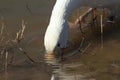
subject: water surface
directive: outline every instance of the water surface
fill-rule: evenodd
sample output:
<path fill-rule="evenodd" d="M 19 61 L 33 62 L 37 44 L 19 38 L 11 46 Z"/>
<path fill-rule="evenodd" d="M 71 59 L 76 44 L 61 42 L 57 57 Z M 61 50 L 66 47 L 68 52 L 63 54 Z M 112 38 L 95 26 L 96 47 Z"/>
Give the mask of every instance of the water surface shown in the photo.
<path fill-rule="evenodd" d="M 16 33 L 21 27 L 22 20 L 26 21 L 26 27 L 25 31 L 24 36 L 25 37 L 23 41 L 22 46 L 32 59 L 36 61 L 38 63 L 31 63 L 31 61 L 24 55 L 17 51 L 16 51 L 15 55 L 15 59 L 13 63 L 9 65 L 8 64 L 8 69 L 6 72 L 2 71 L 0 73 L 0 79 L 3 80 L 50 80 L 51 76 L 53 76 L 58 80 L 119 80 L 120 78 L 120 53 L 119 55 L 120 49 L 120 32 L 119 28 L 117 28 L 118 30 L 109 31 L 108 35 L 103 35 L 104 39 L 103 38 L 103 43 L 102 45 L 100 39 L 96 38 L 94 38 L 94 41 L 88 40 L 87 38 L 86 42 L 91 44 L 89 48 L 85 51 L 85 53 L 78 52 L 77 51 L 75 55 L 67 54 L 76 51 L 81 42 L 80 37 L 81 37 L 81 33 L 78 28 L 73 30 L 71 29 L 69 30 L 70 34 L 69 39 L 72 45 L 70 49 L 66 50 L 66 53 L 65 60 L 61 62 L 60 63 L 59 58 L 57 58 L 53 55 L 48 56 L 44 56 L 45 52 L 43 44 L 43 39 L 45 32 L 47 26 L 49 21 L 51 11 L 53 6 L 55 2 L 55 0 L 48 0 L 50 1 L 44 0 L 34 0 L 36 1 L 30 0 L 23 0 L 19 1 L 14 0 L 8 1 L 10 0 L 4 0 L 0 1 L 0 8 L 1 22 L 5 22 L 5 28 L 4 33 L 9 33 L 9 37 L 13 39 L 16 35 Z M 80 14 L 78 12 L 74 12 L 75 15 L 71 17 L 73 21 Z M 90 32 L 86 34 L 90 37 L 92 38 L 95 36 L 91 36 L 94 34 L 89 31 Z M 115 25 L 113 26 L 119 27 L 119 25 Z"/>

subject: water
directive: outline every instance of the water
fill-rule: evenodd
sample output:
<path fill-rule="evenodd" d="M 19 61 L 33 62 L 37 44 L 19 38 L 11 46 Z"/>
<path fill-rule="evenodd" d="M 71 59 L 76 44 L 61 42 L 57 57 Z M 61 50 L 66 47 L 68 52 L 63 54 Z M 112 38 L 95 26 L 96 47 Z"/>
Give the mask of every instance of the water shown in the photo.
<path fill-rule="evenodd" d="M 16 33 L 21 27 L 22 18 L 23 19 L 24 19 L 26 23 L 25 35 L 23 36 L 25 37 L 23 41 L 22 46 L 32 59 L 36 61 L 38 63 L 31 63 L 31 61 L 24 55 L 17 51 L 16 51 L 15 55 L 15 59 L 13 63 L 13 64 L 8 65 L 8 68 L 6 72 L 2 71 L 0 73 L 0 80 L 50 80 L 51 76 L 53 76 L 57 80 L 120 80 L 120 57 L 119 59 L 120 53 L 119 55 L 120 49 L 120 39 L 119 34 L 120 36 L 120 30 L 109 31 L 108 35 L 103 35 L 104 39 L 103 38 L 103 43 L 101 46 L 101 42 L 98 39 L 93 42 L 94 41 L 86 40 L 86 44 L 84 45 L 88 45 L 87 43 L 91 43 L 90 47 L 83 53 L 77 52 L 76 50 L 80 44 L 81 40 L 80 41 L 81 33 L 78 29 L 71 29 L 69 30 L 70 34 L 69 38 L 72 46 L 69 49 L 65 50 L 66 55 L 65 56 L 65 60 L 62 62 L 60 62 L 60 59 L 55 57 L 55 55 L 47 55 L 49 54 L 44 55 L 45 53 L 44 47 L 43 44 L 43 39 L 46 28 L 48 24 L 52 7 L 55 1 L 56 0 L 48 0 L 50 1 L 44 0 L 34 0 L 36 1 L 30 0 L 24 0 L 20 1 L 12 0 L 11 1 L 7 0 L 3 0 L 1 1 L 0 2 L 0 14 L 3 18 L 2 19 L 5 23 L 5 28 L 4 32 L 10 34 L 10 38 L 14 38 Z M 93 38 L 91 31 L 90 30 L 88 34 L 90 38 Z M 67 54 L 70 53 L 74 52 L 76 51 L 76 53 L 75 55 Z M 72 16 L 73 20 L 78 16 Z M 79 13 L 75 11 L 74 15 L 75 14 L 79 15 Z M 115 26 L 118 27 L 118 25 Z M 100 47 L 103 46 L 102 48 Z"/>
<path fill-rule="evenodd" d="M 54 54 L 53 56 L 45 57 L 46 58 L 47 58 L 46 62 L 52 64 L 53 68 L 53 74 L 55 78 L 59 78 L 59 80 L 105 80 L 109 79 L 110 80 L 114 80 L 114 79 L 118 80 L 120 79 L 119 74 L 120 76 L 120 61 L 119 54 L 120 46 L 119 39 L 120 41 L 119 33 L 120 35 L 120 30 L 116 30 L 116 32 L 112 31 L 108 36 L 108 33 L 106 37 L 104 34 L 104 37 L 103 44 L 99 43 L 101 42 L 96 43 L 92 43 L 92 46 L 85 52 L 87 53 L 81 54 L 79 51 L 76 55 L 72 56 L 66 57 L 66 60 L 60 63 L 58 59 L 55 59 Z"/>

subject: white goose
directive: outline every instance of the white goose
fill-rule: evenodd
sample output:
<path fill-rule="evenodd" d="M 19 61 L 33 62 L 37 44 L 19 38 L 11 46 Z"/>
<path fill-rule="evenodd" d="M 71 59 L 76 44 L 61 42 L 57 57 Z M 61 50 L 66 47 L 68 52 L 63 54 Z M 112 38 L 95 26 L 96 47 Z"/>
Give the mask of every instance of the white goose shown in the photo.
<path fill-rule="evenodd" d="M 112 9 L 109 7 L 113 7 L 118 5 L 119 7 L 120 3 L 120 0 L 56 0 L 56 2 L 54 6 L 50 20 L 50 22 L 47 29 L 45 34 L 44 41 L 45 48 L 47 53 L 53 53 L 58 44 L 59 44 L 60 47 L 63 48 L 67 46 L 68 29 L 68 16 L 71 11 L 76 8 L 81 6 L 96 7 L 104 7 Z"/>

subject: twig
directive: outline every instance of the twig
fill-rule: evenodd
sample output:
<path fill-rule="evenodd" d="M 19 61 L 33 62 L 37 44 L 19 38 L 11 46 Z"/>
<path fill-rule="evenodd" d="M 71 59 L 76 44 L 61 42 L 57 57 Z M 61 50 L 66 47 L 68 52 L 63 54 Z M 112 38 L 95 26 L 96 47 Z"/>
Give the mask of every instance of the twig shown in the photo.
<path fill-rule="evenodd" d="M 18 42 L 19 42 L 20 31 L 19 30 L 16 34 L 16 36 L 15 41 Z"/>
<path fill-rule="evenodd" d="M 16 36 L 15 41 L 19 43 L 23 38 L 24 33 L 26 25 L 25 27 L 25 23 L 23 19 L 22 21 L 22 29 L 19 30 L 16 34 Z"/>
<path fill-rule="evenodd" d="M 24 20 L 22 20 L 22 28 L 20 37 L 22 40 L 23 37 L 24 31 L 26 27 L 25 24 Z"/>

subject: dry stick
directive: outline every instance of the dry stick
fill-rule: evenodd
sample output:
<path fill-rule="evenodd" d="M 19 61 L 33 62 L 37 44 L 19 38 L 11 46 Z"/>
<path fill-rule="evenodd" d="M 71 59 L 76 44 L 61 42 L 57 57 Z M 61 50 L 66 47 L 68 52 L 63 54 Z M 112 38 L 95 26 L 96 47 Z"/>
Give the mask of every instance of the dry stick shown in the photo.
<path fill-rule="evenodd" d="M 15 41 L 18 42 L 19 42 L 19 38 L 21 31 L 18 31 L 16 34 L 16 36 Z"/>
<path fill-rule="evenodd" d="M 20 30 L 16 33 L 16 38 L 14 39 L 18 42 L 22 39 L 24 34 L 25 28 L 26 27 L 23 19 L 22 22 L 22 29 Z"/>
<path fill-rule="evenodd" d="M 7 71 L 8 63 L 8 51 L 6 51 L 5 56 L 5 71 Z"/>
<path fill-rule="evenodd" d="M 22 40 L 24 32 L 26 25 L 25 27 L 25 23 L 23 19 L 22 21 L 22 28 L 20 37 Z"/>
<path fill-rule="evenodd" d="M 101 21 L 100 19 L 101 23 L 101 48 L 103 48 L 103 15 L 101 15 Z"/>

